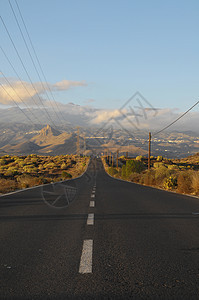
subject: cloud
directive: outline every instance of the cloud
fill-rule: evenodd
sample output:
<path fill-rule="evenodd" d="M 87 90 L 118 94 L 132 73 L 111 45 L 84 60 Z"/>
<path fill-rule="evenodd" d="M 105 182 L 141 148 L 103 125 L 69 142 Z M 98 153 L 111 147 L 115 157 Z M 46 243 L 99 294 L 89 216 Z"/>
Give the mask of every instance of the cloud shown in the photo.
<path fill-rule="evenodd" d="M 58 82 L 53 85 L 52 86 L 53 89 L 56 90 L 60 91 L 67 90 L 72 87 L 83 86 L 87 86 L 86 82 L 84 81 L 75 81 L 63 80 L 59 82 Z"/>
<path fill-rule="evenodd" d="M 112 118 L 115 118 L 116 119 L 121 116 L 121 114 L 119 110 L 97 110 L 99 111 L 95 111 L 94 115 L 91 121 L 91 123 L 95 124 L 99 124 L 107 121 Z"/>
<path fill-rule="evenodd" d="M 15 102 L 19 104 L 27 103 L 28 104 L 37 105 L 41 103 L 41 100 L 45 102 L 44 96 L 45 92 L 50 90 L 55 91 L 65 91 L 73 87 L 83 86 L 87 85 L 85 81 L 77 81 L 63 80 L 54 84 L 37 82 L 32 87 L 32 84 L 28 82 L 24 81 L 21 82 L 15 79 L 11 78 L 0 78 L 0 104 L 7 105 L 13 105 Z"/>
<path fill-rule="evenodd" d="M 11 87 L 5 80 L 1 80 L 0 83 L 3 85 L 1 86 L 0 87 L 0 102 L 1 104 L 5 104 L 7 105 L 12 104 L 15 102 L 20 103 L 24 102 L 28 102 L 31 97 L 34 97 L 36 94 L 35 90 L 33 88 L 30 83 L 25 82 L 21 82 L 23 83 L 22 85 L 20 81 L 17 81 L 9 80 L 10 84 L 11 82 Z"/>
<path fill-rule="evenodd" d="M 159 109 L 154 115 L 154 111 L 147 111 L 145 115 L 140 113 L 140 111 L 134 114 L 136 115 L 130 114 L 128 110 L 123 110 L 124 115 L 118 110 L 99 110 L 94 112 L 90 117 L 90 124 L 101 126 L 107 122 L 110 124 L 110 119 L 112 118 L 111 124 L 118 128 L 125 128 L 129 130 L 144 130 L 154 132 L 158 131 L 162 129 L 174 121 L 180 116 L 184 113 L 180 111 L 176 108 L 166 108 L 164 109 Z M 171 126 L 168 130 L 171 131 L 175 130 L 182 131 L 190 130 L 195 131 L 198 126 L 199 112 L 195 111 L 190 112 L 177 122 Z"/>

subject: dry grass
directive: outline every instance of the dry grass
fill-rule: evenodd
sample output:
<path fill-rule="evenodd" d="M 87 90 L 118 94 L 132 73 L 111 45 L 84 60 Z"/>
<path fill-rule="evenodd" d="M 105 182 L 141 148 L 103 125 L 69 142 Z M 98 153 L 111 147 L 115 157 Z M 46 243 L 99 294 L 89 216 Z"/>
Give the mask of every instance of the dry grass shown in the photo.
<path fill-rule="evenodd" d="M 63 155 L 52 157 L 54 156 L 39 156 L 35 155 L 21 156 L 19 157 L 6 155 L 0 158 L 0 193 L 7 193 L 14 190 L 18 189 L 22 189 L 39 185 L 51 182 L 55 182 L 71 178 L 74 178 L 82 174 L 85 170 L 89 161 L 89 157 L 80 157 L 76 155 Z M 67 172 L 62 170 L 66 168 L 61 168 L 63 164 L 67 166 Z"/>
<path fill-rule="evenodd" d="M 177 186 L 178 184 L 177 191 L 180 193 L 191 194 L 193 192 L 192 185 L 192 172 L 190 171 L 181 171 L 178 176 L 177 181 Z"/>
<path fill-rule="evenodd" d="M 20 189 L 22 189 L 26 188 L 31 187 L 42 184 L 42 180 L 40 178 L 29 176 L 31 175 L 24 175 L 17 177 L 18 187 Z"/>
<path fill-rule="evenodd" d="M 15 180 L 5 179 L 0 179 L 0 193 L 6 193 L 11 192 L 17 189 L 17 184 Z"/>
<path fill-rule="evenodd" d="M 192 177 L 192 188 L 195 195 L 199 195 L 199 171 L 195 172 L 193 172 Z"/>

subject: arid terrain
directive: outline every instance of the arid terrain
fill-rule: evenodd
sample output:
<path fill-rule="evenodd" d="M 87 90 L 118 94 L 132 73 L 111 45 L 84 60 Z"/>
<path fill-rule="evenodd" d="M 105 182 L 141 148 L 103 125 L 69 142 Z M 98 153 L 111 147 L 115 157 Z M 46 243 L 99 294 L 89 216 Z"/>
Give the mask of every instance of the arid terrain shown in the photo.
<path fill-rule="evenodd" d="M 38 185 L 54 182 L 58 182 L 60 181 L 77 177 L 82 174 L 85 170 L 87 166 L 89 159 L 88 157 L 82 157 L 75 155 L 46 156 L 39 156 L 35 154 L 25 156 L 16 156 L 6 155 L 0 157 L 0 193 L 5 193 Z"/>
<path fill-rule="evenodd" d="M 144 131 L 135 131 L 133 132 L 122 129 L 115 129 L 110 126 L 99 128 L 63 126 L 60 126 L 55 128 L 49 125 L 34 125 L 18 123 L 0 123 L 0 155 L 28 155 L 32 154 L 43 155 L 53 155 L 77 154 L 77 141 L 79 137 L 79 153 L 86 155 L 101 155 L 107 151 L 116 153 L 118 149 L 122 155 L 128 152 L 130 157 L 135 157 L 139 155 L 146 156 L 148 153 L 148 132 Z M 165 132 L 155 136 L 152 135 L 152 143 L 151 145 L 152 155 L 157 156 L 163 155 L 161 156 L 168 158 L 182 158 L 197 153 L 199 149 L 199 137 L 196 133 L 191 131 L 187 132 L 175 132 Z"/>
<path fill-rule="evenodd" d="M 185 158 L 179 159 L 166 159 L 161 156 L 155 157 L 151 157 L 150 165 L 150 169 L 148 169 L 148 160 L 142 156 L 138 156 L 134 159 L 130 158 L 120 157 L 118 163 L 118 167 L 115 159 L 112 163 L 111 157 L 103 157 L 102 160 L 106 171 L 112 176 L 136 183 L 152 186 L 181 193 L 195 195 L 199 196 L 199 153 Z"/>

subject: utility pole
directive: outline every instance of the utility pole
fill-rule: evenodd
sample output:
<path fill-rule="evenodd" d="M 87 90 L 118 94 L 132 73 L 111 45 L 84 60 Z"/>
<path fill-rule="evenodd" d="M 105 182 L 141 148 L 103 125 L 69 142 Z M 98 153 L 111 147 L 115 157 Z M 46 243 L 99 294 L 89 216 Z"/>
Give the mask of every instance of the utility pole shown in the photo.
<path fill-rule="evenodd" d="M 85 156 L 86 148 L 86 135 L 84 133 L 84 154 Z"/>
<path fill-rule="evenodd" d="M 80 155 L 80 143 L 79 130 L 79 125 L 77 128 L 77 142 L 76 147 L 77 145 L 76 152 L 77 150 L 77 155 Z"/>
<path fill-rule="evenodd" d="M 117 155 L 116 162 L 116 166 L 118 169 L 118 162 L 119 150 L 117 150 Z"/>
<path fill-rule="evenodd" d="M 128 157 L 128 150 L 126 153 L 126 160 Z"/>
<path fill-rule="evenodd" d="M 149 139 L 148 152 L 148 170 L 150 170 L 150 163 L 151 149 L 151 132 L 149 132 Z"/>
<path fill-rule="evenodd" d="M 112 155 L 112 168 L 114 165 L 114 152 Z"/>
<path fill-rule="evenodd" d="M 111 164 L 111 155 L 112 155 L 110 151 L 109 158 L 109 167 Z"/>

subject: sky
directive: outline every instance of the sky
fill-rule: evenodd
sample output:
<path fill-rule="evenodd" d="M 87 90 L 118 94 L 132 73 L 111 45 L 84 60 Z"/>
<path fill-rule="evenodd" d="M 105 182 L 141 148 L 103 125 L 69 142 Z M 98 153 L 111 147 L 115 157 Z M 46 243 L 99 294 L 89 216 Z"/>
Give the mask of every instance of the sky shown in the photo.
<path fill-rule="evenodd" d="M 198 57 L 199 49 L 198 31 L 199 27 L 199 1 L 195 0 L 186 1 L 170 0 L 165 1 L 149 0 L 75 0 L 71 1 L 65 0 L 16 0 L 19 6 L 49 85 L 53 91 L 56 101 L 64 104 L 71 102 L 83 106 L 87 105 L 102 109 L 118 109 L 138 90 L 154 108 L 163 108 L 177 109 L 182 113 L 199 100 L 199 61 Z M 23 88 L 19 83 L 14 72 L 0 49 L 0 70 L 16 89 L 23 100 L 31 102 L 24 87 L 27 87 L 33 97 L 35 93 L 31 88 L 30 81 L 17 56 L 0 19 L 0 45 L 14 66 L 24 83 Z M 28 71 L 42 98 L 46 99 L 43 90 L 26 49 L 18 28 L 8 1 L 0 0 L 0 14 L 3 19 Z M 10 89 L 8 96 L 1 88 L 0 93 L 0 102 L 4 105 L 12 105 L 9 97 L 10 93 L 19 104 L 20 100 Z M 12 5 L 19 18 L 15 0 L 11 0 Z M 0 72 L 0 82 L 7 85 Z M 194 109 L 198 111 L 198 106 Z"/>

